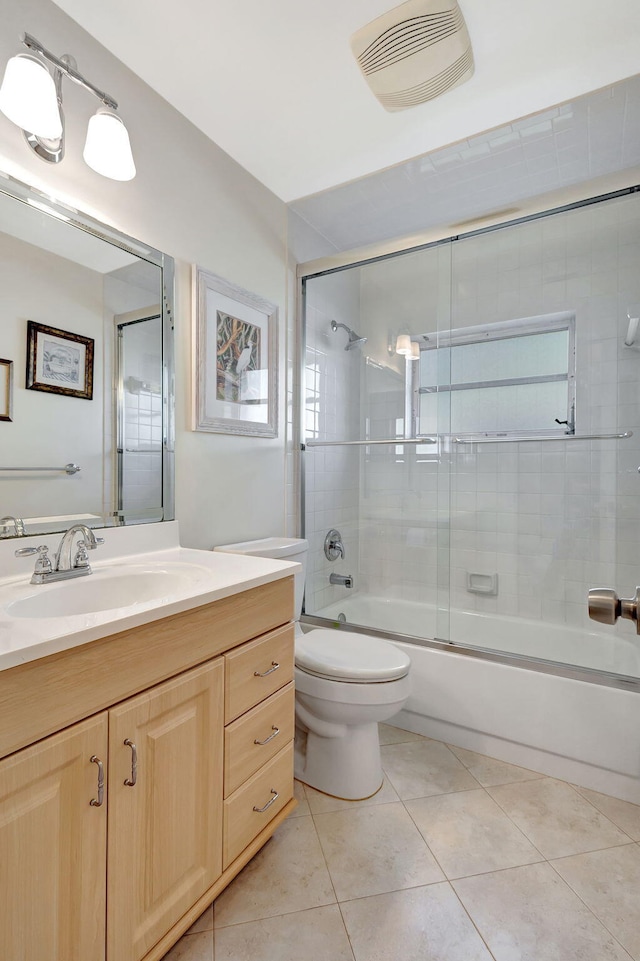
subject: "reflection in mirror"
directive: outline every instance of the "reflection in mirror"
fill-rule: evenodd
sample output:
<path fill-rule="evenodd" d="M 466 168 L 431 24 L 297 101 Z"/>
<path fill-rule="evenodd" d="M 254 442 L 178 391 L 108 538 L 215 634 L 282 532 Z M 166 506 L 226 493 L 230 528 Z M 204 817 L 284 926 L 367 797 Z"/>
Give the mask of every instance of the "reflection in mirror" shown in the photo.
<path fill-rule="evenodd" d="M 0 356 L 14 362 L 13 420 L 0 423 L 0 519 L 0 537 L 64 530 L 77 520 L 94 527 L 158 521 L 173 518 L 173 382 L 172 302 L 173 264 L 170 258 L 47 198 L 17 182 L 3 179 L 0 194 L 0 289 L 2 293 L 2 322 L 0 326 Z M 27 322 L 55 331 L 37 335 L 32 360 L 37 377 L 25 377 L 27 358 Z M 91 400 L 72 390 L 92 376 L 93 388 Z M 90 365 L 84 345 L 93 340 L 94 356 Z"/>

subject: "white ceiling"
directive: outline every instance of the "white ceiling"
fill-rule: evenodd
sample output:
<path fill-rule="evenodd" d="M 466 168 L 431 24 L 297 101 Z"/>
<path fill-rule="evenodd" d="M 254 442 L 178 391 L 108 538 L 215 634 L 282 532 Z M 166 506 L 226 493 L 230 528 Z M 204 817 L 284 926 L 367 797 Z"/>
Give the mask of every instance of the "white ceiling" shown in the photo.
<path fill-rule="evenodd" d="M 395 6 L 394 0 L 246 0 L 181 0 L 180 4 L 150 0 L 109 0 L 107 5 L 77 0 L 54 0 L 67 13 L 252 174 L 287 202 L 386 168 L 629 77 L 639 71 L 640 1 L 628 0 L 459 0 L 475 50 L 476 72 L 470 81 L 436 100 L 401 113 L 387 114 L 371 94 L 352 57 L 348 40 L 356 29 Z M 126 121 L 126 101 L 122 96 L 122 114 Z"/>

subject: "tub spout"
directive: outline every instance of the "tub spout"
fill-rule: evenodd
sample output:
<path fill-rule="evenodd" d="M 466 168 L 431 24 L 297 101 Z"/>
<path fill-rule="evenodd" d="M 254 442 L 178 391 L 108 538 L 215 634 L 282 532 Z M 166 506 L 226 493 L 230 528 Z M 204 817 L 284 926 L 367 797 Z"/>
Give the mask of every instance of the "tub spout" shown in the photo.
<path fill-rule="evenodd" d="M 331 573 L 329 580 L 332 585 L 337 585 L 342 586 L 348 589 L 353 588 L 353 579 L 352 575 L 344 575 L 335 573 Z"/>

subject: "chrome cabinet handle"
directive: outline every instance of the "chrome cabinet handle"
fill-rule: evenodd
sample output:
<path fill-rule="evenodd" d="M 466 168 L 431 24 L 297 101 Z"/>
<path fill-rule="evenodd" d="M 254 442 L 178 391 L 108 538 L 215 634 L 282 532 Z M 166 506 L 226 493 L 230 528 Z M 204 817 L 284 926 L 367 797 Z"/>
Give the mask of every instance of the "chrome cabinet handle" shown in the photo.
<path fill-rule="evenodd" d="M 254 739 L 254 744 L 262 746 L 267 744 L 275 738 L 280 732 L 279 728 L 273 724 L 272 729 L 273 733 L 264 740 Z"/>
<path fill-rule="evenodd" d="M 90 756 L 90 762 L 98 765 L 98 795 L 97 799 L 94 798 L 90 800 L 90 806 L 98 807 L 102 806 L 104 798 L 104 771 L 103 762 L 95 755 Z"/>
<path fill-rule="evenodd" d="M 253 811 L 257 813 L 263 813 L 278 799 L 279 795 L 274 789 L 271 789 L 271 794 L 273 795 L 271 798 L 263 807 L 259 808 L 255 806 L 253 807 Z"/>
<path fill-rule="evenodd" d="M 137 779 L 137 748 L 134 742 L 127 738 L 123 741 L 124 745 L 130 747 L 132 752 L 131 765 L 131 777 L 124 780 L 124 785 L 131 787 L 135 786 Z"/>
<path fill-rule="evenodd" d="M 280 664 L 274 661 L 271 662 L 272 666 L 265 672 L 261 673 L 256 671 L 254 674 L 255 677 L 265 677 L 279 669 Z"/>

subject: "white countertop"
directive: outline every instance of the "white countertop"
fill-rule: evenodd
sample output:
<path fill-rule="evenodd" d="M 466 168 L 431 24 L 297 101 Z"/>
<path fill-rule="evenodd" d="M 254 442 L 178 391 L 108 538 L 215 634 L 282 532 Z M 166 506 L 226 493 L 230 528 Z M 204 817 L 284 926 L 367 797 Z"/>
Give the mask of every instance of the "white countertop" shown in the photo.
<path fill-rule="evenodd" d="M 299 564 L 264 558 L 181 548 L 178 543 L 178 527 L 176 521 L 130 528 L 105 529 L 94 532 L 106 542 L 90 554 L 92 575 L 42 586 L 29 584 L 34 557 L 18 559 L 13 556 L 16 549 L 42 542 L 42 535 L 0 542 L 0 671 L 65 650 L 275 581 L 299 571 Z M 125 575 L 129 572 L 167 568 L 162 596 L 147 600 L 138 600 L 127 606 L 64 616 L 18 617 L 11 615 L 11 604 L 34 596 L 43 597 L 47 592 L 58 591 L 66 585 L 73 585 L 77 595 L 83 584 L 92 583 L 92 591 L 102 582 L 108 592 L 110 578 Z M 52 555 L 61 535 L 45 535 L 53 542 Z M 175 571 L 186 572 L 185 576 L 172 577 Z"/>

